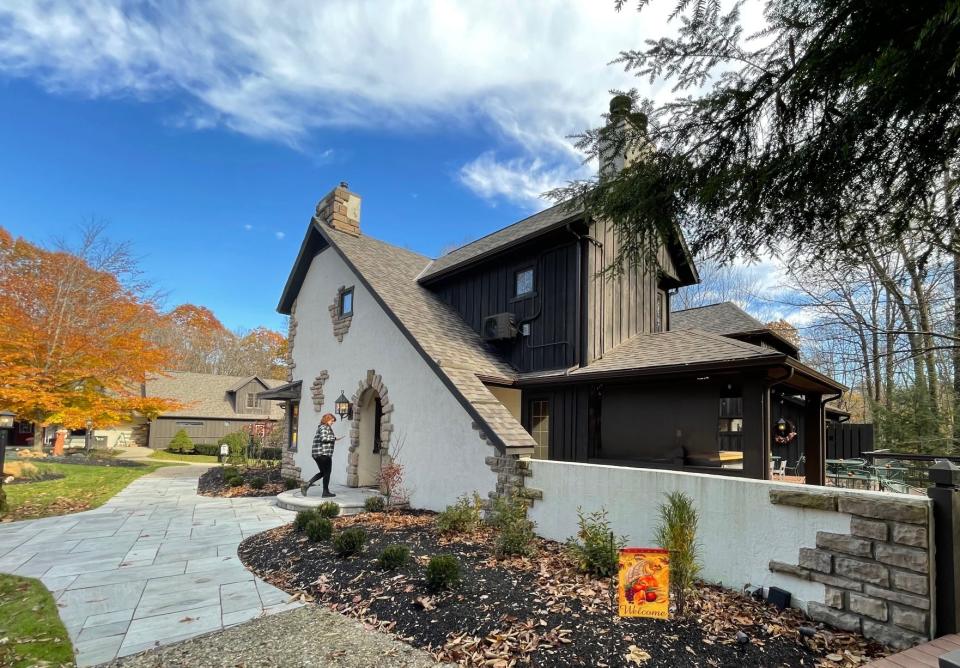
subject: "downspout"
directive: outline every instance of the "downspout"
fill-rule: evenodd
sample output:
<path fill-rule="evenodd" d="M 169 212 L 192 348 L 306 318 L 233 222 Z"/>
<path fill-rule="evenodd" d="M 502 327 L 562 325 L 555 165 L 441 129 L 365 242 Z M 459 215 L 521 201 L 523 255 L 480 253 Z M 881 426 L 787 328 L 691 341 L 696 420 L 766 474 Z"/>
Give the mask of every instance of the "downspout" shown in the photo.
<path fill-rule="evenodd" d="M 573 367 L 579 367 L 584 366 L 582 352 L 582 341 L 583 329 L 582 325 L 583 303 L 583 279 L 582 274 L 584 249 L 583 236 L 572 229 L 571 223 L 567 223 L 566 228 L 577 240 L 576 265 L 576 285 L 574 353 Z"/>

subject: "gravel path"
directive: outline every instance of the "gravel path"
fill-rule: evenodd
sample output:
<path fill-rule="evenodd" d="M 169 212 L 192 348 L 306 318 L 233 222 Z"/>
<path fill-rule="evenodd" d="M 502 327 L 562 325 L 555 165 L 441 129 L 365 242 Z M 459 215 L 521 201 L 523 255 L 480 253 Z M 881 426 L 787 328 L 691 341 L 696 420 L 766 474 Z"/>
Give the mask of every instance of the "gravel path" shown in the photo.
<path fill-rule="evenodd" d="M 256 619 L 228 629 L 119 659 L 105 665 L 113 667 L 136 668 L 257 668 L 270 667 L 391 668 L 425 667 L 437 665 L 430 655 L 382 633 L 364 628 L 360 623 L 322 607 L 308 605 L 295 610 Z"/>

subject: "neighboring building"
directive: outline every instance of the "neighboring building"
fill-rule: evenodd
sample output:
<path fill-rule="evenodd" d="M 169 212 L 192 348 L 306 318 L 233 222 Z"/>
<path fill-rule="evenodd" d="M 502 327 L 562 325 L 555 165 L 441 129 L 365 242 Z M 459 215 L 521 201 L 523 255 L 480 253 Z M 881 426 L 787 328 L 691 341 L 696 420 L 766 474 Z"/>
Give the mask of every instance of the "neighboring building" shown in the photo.
<path fill-rule="evenodd" d="M 147 445 L 156 449 L 165 449 L 176 432 L 183 428 L 195 443 L 214 443 L 221 437 L 245 428 L 268 422 L 276 422 L 284 419 L 283 407 L 274 402 L 260 400 L 257 394 L 283 384 L 282 380 L 261 378 L 257 376 L 231 376 L 185 372 L 170 372 L 166 375 L 148 379 L 143 388 L 144 396 L 169 398 L 183 404 L 180 409 L 164 413 L 149 422 L 142 420 L 110 430 L 97 430 L 96 435 L 107 435 L 113 441 L 102 444 L 111 447 L 127 444 Z"/>

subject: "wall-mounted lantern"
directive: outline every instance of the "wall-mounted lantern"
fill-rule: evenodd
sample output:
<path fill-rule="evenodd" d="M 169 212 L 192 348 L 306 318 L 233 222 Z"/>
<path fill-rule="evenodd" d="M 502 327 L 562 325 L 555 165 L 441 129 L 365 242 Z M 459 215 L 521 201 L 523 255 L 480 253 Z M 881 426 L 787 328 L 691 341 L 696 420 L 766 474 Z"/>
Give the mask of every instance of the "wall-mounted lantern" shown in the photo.
<path fill-rule="evenodd" d="M 10 412 L 2 411 L 0 414 L 0 428 L 7 428 L 5 429 L 13 428 L 14 424 L 15 414 Z"/>
<path fill-rule="evenodd" d="M 776 423 L 776 430 L 778 435 L 785 435 L 789 433 L 789 425 L 788 421 L 781 417 Z"/>
<path fill-rule="evenodd" d="M 353 416 L 353 408 L 351 402 L 346 397 L 342 390 L 340 395 L 335 402 L 335 413 L 343 420 L 344 418 L 352 420 Z"/>

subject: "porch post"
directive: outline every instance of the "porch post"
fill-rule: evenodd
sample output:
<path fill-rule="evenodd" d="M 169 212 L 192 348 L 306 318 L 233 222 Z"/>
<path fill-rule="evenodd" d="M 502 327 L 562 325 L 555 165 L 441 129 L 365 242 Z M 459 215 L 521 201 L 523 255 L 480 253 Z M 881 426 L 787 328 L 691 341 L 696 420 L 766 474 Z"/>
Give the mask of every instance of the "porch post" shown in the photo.
<path fill-rule="evenodd" d="M 744 378 L 742 389 L 743 415 L 742 441 L 743 445 L 743 476 L 755 479 L 768 479 L 770 475 L 769 464 L 769 441 L 766 426 L 768 422 L 769 398 L 769 389 L 764 379 L 757 377 Z"/>
<path fill-rule="evenodd" d="M 804 415 L 804 446 L 806 483 L 810 485 L 825 485 L 825 460 L 826 456 L 824 426 L 824 410 L 822 402 L 822 395 L 818 393 L 806 393 L 805 398 Z"/>

